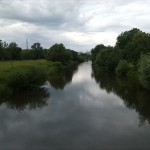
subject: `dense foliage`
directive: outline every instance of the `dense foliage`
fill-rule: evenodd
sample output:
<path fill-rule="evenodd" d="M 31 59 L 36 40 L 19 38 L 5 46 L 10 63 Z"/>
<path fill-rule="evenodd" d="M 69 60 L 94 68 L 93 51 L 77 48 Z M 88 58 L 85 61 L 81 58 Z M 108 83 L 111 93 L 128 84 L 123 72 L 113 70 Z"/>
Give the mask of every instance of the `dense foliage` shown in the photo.
<path fill-rule="evenodd" d="M 150 74 L 148 73 L 150 70 L 148 66 L 150 63 L 149 61 L 150 57 L 148 53 L 150 53 L 150 34 L 148 33 L 143 32 L 136 28 L 131 29 L 133 30 L 126 31 L 122 33 L 117 37 L 117 41 L 114 47 L 107 46 L 107 47 L 103 45 L 98 45 L 93 49 L 91 51 L 92 57 L 92 61 L 95 67 L 95 69 L 102 71 L 109 72 L 114 72 L 118 75 L 121 76 L 125 76 L 137 78 L 140 76 L 140 81 L 144 87 L 149 88 L 150 86 Z"/>
<path fill-rule="evenodd" d="M 16 60 L 14 59 L 19 60 L 21 59 L 21 48 L 19 47 L 18 46 L 15 42 L 10 42 L 12 43 L 8 44 L 7 43 L 2 41 L 1 39 L 0 42 L 0 60 Z"/>
<path fill-rule="evenodd" d="M 7 61 L 3 62 L 0 62 L 0 99 L 6 98 L 12 96 L 21 92 L 24 92 L 28 90 L 34 90 L 38 88 L 47 80 L 54 86 L 58 88 L 62 88 L 68 83 L 71 81 L 73 73 L 76 69 L 78 65 L 74 63 L 68 64 L 70 65 L 65 66 L 60 62 L 59 61 L 55 62 L 43 60 L 34 60 L 30 61 L 14 61 L 12 66 L 11 62 Z M 57 86 L 57 82 L 61 83 L 61 87 Z"/>
<path fill-rule="evenodd" d="M 46 52 L 42 47 L 40 43 L 34 43 L 31 47 L 31 49 L 23 50 L 14 42 L 12 42 L 8 44 L 7 42 L 0 40 L 0 60 L 27 60 L 43 59 L 45 58 L 45 52 Z"/>
<path fill-rule="evenodd" d="M 71 59 L 71 58 L 68 52 L 65 48 L 63 44 L 56 44 L 51 47 L 50 48 L 48 54 L 47 59 L 51 61 L 56 62 L 58 61 L 65 65 L 65 64 L 69 63 L 69 59 Z"/>
<path fill-rule="evenodd" d="M 115 67 L 116 67 L 119 60 L 118 61 L 118 57 L 113 51 L 113 47 L 106 47 L 98 53 L 96 57 L 96 61 L 95 59 L 97 66 L 98 64 L 99 69 L 100 67 L 102 71 L 114 71 Z"/>
<path fill-rule="evenodd" d="M 12 42 L 8 44 L 7 43 L 0 40 L 0 58 L 1 62 L 0 69 L 0 97 L 5 95 L 9 95 L 23 91 L 27 90 L 32 89 L 41 85 L 47 80 L 53 81 L 54 79 L 58 79 L 58 74 L 60 75 L 59 78 L 63 80 L 62 84 L 63 83 L 66 83 L 65 76 L 68 72 L 74 68 L 80 63 L 87 59 L 88 55 L 83 53 L 79 53 L 73 50 L 68 49 L 67 50 L 63 44 L 55 44 L 48 49 L 43 49 L 40 43 L 34 43 L 31 47 L 31 49 L 23 50 L 19 47 L 16 43 Z M 45 61 L 42 59 L 47 59 L 43 65 L 39 64 L 32 65 L 33 61 L 30 60 L 38 60 Z M 19 60 L 29 60 L 27 61 L 17 61 Z M 23 65 L 26 64 L 25 66 Z"/>
<path fill-rule="evenodd" d="M 55 62 L 59 61 L 60 62 L 64 65 L 66 65 L 70 63 L 72 62 L 70 61 L 82 62 L 83 60 L 83 58 L 76 52 L 72 50 L 66 49 L 63 44 L 57 44 L 53 45 L 53 46 L 49 48 L 47 56 L 47 60 Z"/>
<path fill-rule="evenodd" d="M 101 50 L 105 48 L 106 47 L 102 44 L 101 44 L 99 45 L 98 45 L 94 48 L 91 50 L 92 57 L 92 61 L 94 61 L 95 60 L 97 55 Z"/>
<path fill-rule="evenodd" d="M 11 91 L 13 93 L 18 92 L 23 90 L 27 90 L 43 84 L 44 81 L 48 79 L 48 77 L 44 77 L 48 74 L 49 77 L 53 77 L 57 74 L 64 74 L 64 73 L 67 69 L 69 70 L 80 63 L 87 59 L 87 54 L 81 53 L 79 53 L 73 50 L 68 49 L 67 50 L 63 44 L 55 44 L 48 49 L 43 49 L 43 48 L 40 43 L 34 43 L 31 47 L 31 49 L 22 50 L 15 42 L 7 43 L 4 41 L 0 40 L 0 63 L 2 64 L 0 70 L 0 95 L 3 95 L 3 89 L 8 88 L 10 88 L 4 91 Z M 49 63 L 42 65 L 44 66 L 33 65 L 33 67 L 31 60 L 41 60 L 46 59 L 50 62 Z M 15 65 L 16 60 L 29 60 L 31 61 L 25 62 L 26 61 L 19 62 L 19 67 Z M 27 64 L 31 64 L 31 66 L 29 65 L 25 67 L 20 64 Z M 6 67 L 10 65 L 9 69 Z"/>
<path fill-rule="evenodd" d="M 121 60 L 116 68 L 116 74 L 119 76 L 126 76 L 127 72 L 128 72 L 129 66 L 126 60 Z"/>
<path fill-rule="evenodd" d="M 56 61 L 60 61 L 63 65 L 69 64 L 71 62 L 69 61 L 84 62 L 82 61 L 87 60 L 91 57 L 86 53 L 79 53 L 73 50 L 68 49 L 67 50 L 63 44 L 56 44 L 52 45 L 49 49 L 44 49 L 39 42 L 33 43 L 33 45 L 31 45 L 31 49 L 26 49 L 22 50 L 15 42 L 8 43 L 4 41 L 0 40 L 0 61 L 4 61 L 11 60 L 11 61 L 18 60 L 34 60 L 45 59 L 56 62 Z"/>
<path fill-rule="evenodd" d="M 141 56 L 141 59 L 139 61 L 139 77 L 142 84 L 145 88 L 150 89 L 150 54 L 145 55 Z"/>
<path fill-rule="evenodd" d="M 7 79 L 6 84 L 7 82 L 8 87 L 12 89 L 14 93 L 21 91 L 36 88 L 34 87 L 39 86 L 45 82 L 47 78 L 48 74 L 46 68 L 37 66 L 33 66 L 35 67 L 19 67 L 12 69 L 12 70 L 8 76 Z"/>

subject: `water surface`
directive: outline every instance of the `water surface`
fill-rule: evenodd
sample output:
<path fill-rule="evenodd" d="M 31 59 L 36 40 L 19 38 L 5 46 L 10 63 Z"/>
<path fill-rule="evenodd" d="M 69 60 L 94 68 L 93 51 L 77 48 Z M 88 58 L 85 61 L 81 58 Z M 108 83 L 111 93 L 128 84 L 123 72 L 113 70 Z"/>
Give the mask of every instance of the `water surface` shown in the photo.
<path fill-rule="evenodd" d="M 104 76 L 98 76 L 92 72 L 91 66 L 91 62 L 87 62 L 80 65 L 74 74 L 69 75 L 69 79 L 64 80 L 59 87 L 59 83 L 52 82 L 52 84 L 46 83 L 46 92 L 41 91 L 29 93 L 21 94 L 8 101 L 2 101 L 0 107 L 0 148 L 3 149 L 28 150 L 36 149 L 42 149 L 46 150 L 50 149 L 57 150 L 86 150 L 88 149 L 93 150 L 132 149 L 150 149 L 150 99 L 149 101 L 150 96 L 148 92 L 142 89 L 125 79 L 124 80 L 116 78 L 110 75 Z"/>

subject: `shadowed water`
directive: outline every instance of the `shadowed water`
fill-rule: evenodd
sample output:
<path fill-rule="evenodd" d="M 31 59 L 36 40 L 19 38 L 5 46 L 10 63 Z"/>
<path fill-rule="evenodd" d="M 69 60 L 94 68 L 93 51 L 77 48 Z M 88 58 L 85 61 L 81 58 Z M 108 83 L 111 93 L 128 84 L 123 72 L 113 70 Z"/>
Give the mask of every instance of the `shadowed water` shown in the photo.
<path fill-rule="evenodd" d="M 47 81 L 45 93 L 38 91 L 19 95 L 9 100 L 1 102 L 0 109 L 0 149 L 30 150 L 35 149 L 42 149 L 46 150 L 50 149 L 55 150 L 88 150 L 86 149 L 94 150 L 131 149 L 150 149 L 150 145 L 149 141 L 150 137 L 150 94 L 146 91 L 142 89 L 137 85 L 130 82 L 125 79 L 122 80 L 111 75 L 102 75 L 102 76 L 92 73 L 91 62 L 87 62 L 80 65 L 75 73 L 69 76 L 68 80 L 66 79 L 59 85 L 53 81 L 52 83 L 53 87 Z"/>

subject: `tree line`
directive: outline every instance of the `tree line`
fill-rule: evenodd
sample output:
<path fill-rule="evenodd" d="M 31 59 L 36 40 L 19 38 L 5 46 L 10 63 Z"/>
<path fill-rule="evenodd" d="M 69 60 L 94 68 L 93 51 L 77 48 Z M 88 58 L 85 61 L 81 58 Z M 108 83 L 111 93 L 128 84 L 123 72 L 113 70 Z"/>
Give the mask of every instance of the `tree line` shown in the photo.
<path fill-rule="evenodd" d="M 63 44 L 55 44 L 48 49 L 43 49 L 40 43 L 34 43 L 31 47 L 31 49 L 26 50 L 22 50 L 16 43 L 12 42 L 9 44 L 5 43 L 7 42 L 0 41 L 0 57 L 2 69 L 0 69 L 0 98 L 5 99 L 9 98 L 17 93 L 24 91 L 36 89 L 37 88 L 41 85 L 47 80 L 49 81 L 58 88 L 62 88 L 64 87 L 66 83 L 71 81 L 73 72 L 77 69 L 78 64 L 82 62 L 86 59 L 87 59 L 88 55 L 83 53 L 79 53 L 73 50 L 68 49 L 67 50 Z M 61 85 L 60 86 L 54 83 L 56 81 L 61 81 Z M 32 61 L 15 61 L 17 60 L 34 60 Z M 9 64 L 9 62 L 6 61 L 11 61 L 11 68 Z M 68 79 L 67 77 L 69 77 L 69 81 Z M 47 61 L 44 60 L 46 59 Z"/>
<path fill-rule="evenodd" d="M 4 41 L 0 40 L 0 59 L 1 61 L 14 60 L 32 60 L 45 59 L 50 60 L 56 62 L 54 61 L 59 61 L 63 63 L 64 64 L 69 63 L 70 60 L 75 61 L 81 62 L 85 60 L 84 59 L 88 58 L 90 56 L 86 53 L 79 53 L 73 50 L 67 49 L 65 47 L 62 43 L 60 44 L 55 44 L 48 49 L 44 49 L 39 42 L 35 43 L 31 46 L 31 49 L 22 50 L 22 48 L 18 46 L 18 44 L 14 42 L 8 43 Z"/>
<path fill-rule="evenodd" d="M 135 78 L 140 81 L 140 82 L 145 88 L 150 89 L 150 34 L 142 31 L 136 28 L 131 29 L 133 30 L 126 31 L 122 33 L 117 37 L 117 41 L 114 47 L 110 46 L 106 46 L 102 44 L 98 45 L 94 48 L 91 50 L 93 66 L 98 72 L 113 72 L 118 76 L 125 76 Z"/>

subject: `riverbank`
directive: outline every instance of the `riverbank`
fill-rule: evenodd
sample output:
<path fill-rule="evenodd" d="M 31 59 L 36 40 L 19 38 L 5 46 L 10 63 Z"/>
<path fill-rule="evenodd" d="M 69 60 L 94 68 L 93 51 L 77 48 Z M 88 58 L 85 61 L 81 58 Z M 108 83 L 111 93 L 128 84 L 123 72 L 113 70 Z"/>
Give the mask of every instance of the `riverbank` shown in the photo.
<path fill-rule="evenodd" d="M 54 62 L 43 60 L 29 60 L 31 61 L 26 61 L 0 62 L 0 98 L 6 98 L 11 96 L 12 95 L 22 91 L 31 90 L 36 88 L 43 84 L 46 80 L 49 80 L 58 76 L 58 74 L 61 76 L 67 72 L 67 70 L 72 70 L 79 64 L 76 62 L 71 62 L 67 65 L 62 65 L 62 63 L 60 62 Z"/>

